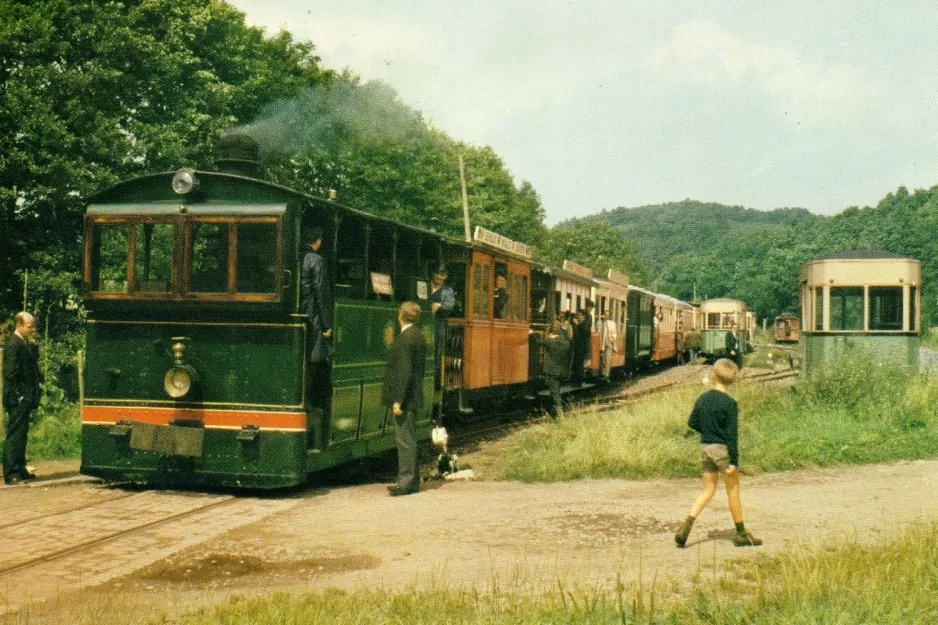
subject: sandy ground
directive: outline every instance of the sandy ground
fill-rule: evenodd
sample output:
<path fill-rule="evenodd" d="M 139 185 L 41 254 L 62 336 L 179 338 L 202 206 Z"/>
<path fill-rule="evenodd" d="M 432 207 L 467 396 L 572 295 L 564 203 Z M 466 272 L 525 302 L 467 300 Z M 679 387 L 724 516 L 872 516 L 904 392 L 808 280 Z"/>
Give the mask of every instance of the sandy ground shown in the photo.
<path fill-rule="evenodd" d="M 244 525 L 101 585 L 59 595 L 51 602 L 29 608 L 35 623 L 92 623 L 117 612 L 123 623 L 142 622 L 165 615 L 169 619 L 237 597 L 331 589 L 399 589 L 454 586 L 534 593 L 562 586 L 567 589 L 613 588 L 617 579 L 627 584 L 655 582 L 664 594 L 699 575 L 706 579 L 728 559 L 751 558 L 851 539 L 868 544 L 907 525 L 938 518 L 938 460 L 903 463 L 744 477 L 742 488 L 746 525 L 766 542 L 761 548 L 738 548 L 731 545 L 732 525 L 722 491 L 700 518 L 685 549 L 676 549 L 671 536 L 697 493 L 698 480 L 676 479 L 646 481 L 592 480 L 547 485 L 504 482 L 434 482 L 416 495 L 391 499 L 382 483 L 296 492 L 293 505 L 258 522 Z"/>

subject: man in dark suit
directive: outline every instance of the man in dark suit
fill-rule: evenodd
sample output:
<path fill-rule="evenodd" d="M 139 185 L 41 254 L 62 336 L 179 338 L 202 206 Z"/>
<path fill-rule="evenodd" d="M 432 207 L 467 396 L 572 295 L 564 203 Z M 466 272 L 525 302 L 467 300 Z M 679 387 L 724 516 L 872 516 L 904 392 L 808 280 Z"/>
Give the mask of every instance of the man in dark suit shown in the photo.
<path fill-rule="evenodd" d="M 332 343 L 333 323 L 333 303 L 330 277 L 323 259 L 318 252 L 322 244 L 323 232 L 319 227 L 304 228 L 303 235 L 304 243 L 308 248 L 303 260 L 301 276 L 301 312 L 308 316 L 307 383 L 307 399 L 311 408 L 310 443 L 314 442 L 318 429 L 320 438 L 325 435 L 323 424 L 328 422 L 331 393 L 331 377 L 330 364 L 333 353 Z"/>
<path fill-rule="evenodd" d="M 726 335 L 725 342 L 726 357 L 734 361 L 740 370 L 742 367 L 742 345 L 740 335 L 738 330 L 738 326 L 734 324 L 731 329 Z"/>
<path fill-rule="evenodd" d="M 395 496 L 416 493 L 419 489 L 419 480 L 416 429 L 415 425 L 417 413 L 423 408 L 424 395 L 423 388 L 427 342 L 418 324 L 421 312 L 420 306 L 413 302 L 404 302 L 399 309 L 398 320 L 401 331 L 392 344 L 382 394 L 382 404 L 391 408 L 394 417 L 399 466 L 398 483 L 389 487 L 390 495 Z"/>
<path fill-rule="evenodd" d="M 4 347 L 3 364 L 3 403 L 6 413 L 6 440 L 4 445 L 3 462 L 4 481 L 8 484 L 13 484 L 36 477 L 26 469 L 25 453 L 27 444 L 30 413 L 38 407 L 40 398 L 40 384 L 42 377 L 39 367 L 39 348 L 28 340 L 33 336 L 36 327 L 34 317 L 26 312 L 19 312 L 15 318 L 15 331 L 7 340 Z"/>
<path fill-rule="evenodd" d="M 559 316 L 554 318 L 550 332 L 545 338 L 538 338 L 538 344 L 545 349 L 543 371 L 552 399 L 552 406 L 551 417 L 555 419 L 564 416 L 560 387 L 562 379 L 566 376 L 569 370 L 570 344 L 563 326 L 563 320 Z"/>
<path fill-rule="evenodd" d="M 576 387 L 583 385 L 585 382 L 585 361 L 589 358 L 591 337 L 591 321 L 587 321 L 585 311 L 581 310 L 576 312 L 574 317 L 575 323 L 573 328 L 572 349 L 572 368 L 571 383 Z"/>

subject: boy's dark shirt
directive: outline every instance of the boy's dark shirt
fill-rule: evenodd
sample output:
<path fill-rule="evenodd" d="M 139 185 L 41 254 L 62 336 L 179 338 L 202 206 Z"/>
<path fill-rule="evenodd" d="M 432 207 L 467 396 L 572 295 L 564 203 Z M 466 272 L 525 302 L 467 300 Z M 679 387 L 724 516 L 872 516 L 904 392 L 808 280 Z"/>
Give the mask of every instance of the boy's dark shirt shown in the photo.
<path fill-rule="evenodd" d="M 701 444 L 723 444 L 727 446 L 730 464 L 738 467 L 738 409 L 737 402 L 727 394 L 716 390 L 709 390 L 702 394 L 696 401 L 688 422 L 688 426 L 701 434 Z"/>

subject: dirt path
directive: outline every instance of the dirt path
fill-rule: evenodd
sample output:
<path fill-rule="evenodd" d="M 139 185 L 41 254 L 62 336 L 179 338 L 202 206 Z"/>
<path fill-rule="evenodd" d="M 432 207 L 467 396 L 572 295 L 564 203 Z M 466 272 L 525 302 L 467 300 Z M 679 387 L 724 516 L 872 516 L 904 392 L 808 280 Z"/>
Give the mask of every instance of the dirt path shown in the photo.
<path fill-rule="evenodd" d="M 118 610 L 128 623 L 165 613 L 177 615 L 239 595 L 264 595 L 278 591 L 294 593 L 333 587 L 348 589 L 397 589 L 457 585 L 530 592 L 557 587 L 558 578 L 566 588 L 612 587 L 618 577 L 625 583 L 656 578 L 660 589 L 686 580 L 698 573 L 706 575 L 729 558 L 750 558 L 842 539 L 872 542 L 910 523 L 938 518 L 938 460 L 744 477 L 743 497 L 747 526 L 766 541 L 762 548 L 737 549 L 730 542 L 732 526 L 722 491 L 700 518 L 685 550 L 675 549 L 671 535 L 697 493 L 698 480 L 676 479 L 646 481 L 594 480 L 545 485 L 498 482 L 437 482 L 417 495 L 389 498 L 384 485 L 349 486 L 297 494 L 299 501 L 286 510 L 183 550 L 104 585 L 57 597 L 55 603 L 33 609 L 49 622 L 73 622 Z"/>

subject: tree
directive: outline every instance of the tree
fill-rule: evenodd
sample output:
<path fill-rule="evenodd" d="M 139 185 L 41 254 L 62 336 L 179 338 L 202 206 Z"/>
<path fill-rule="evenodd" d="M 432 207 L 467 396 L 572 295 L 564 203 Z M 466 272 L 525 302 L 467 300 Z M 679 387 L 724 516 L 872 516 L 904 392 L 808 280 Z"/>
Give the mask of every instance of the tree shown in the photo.
<path fill-rule="evenodd" d="M 596 221 L 572 220 L 550 230 L 542 260 L 559 268 L 566 258 L 591 269 L 596 276 L 604 277 L 610 267 L 627 275 L 633 284 L 648 284 L 648 278 L 639 258 L 638 249 L 634 242 L 624 237 L 618 229 L 606 223 Z"/>
<path fill-rule="evenodd" d="M 311 44 L 295 44 L 286 33 L 266 39 L 262 30 L 245 26 L 244 15 L 219 0 L 137 0 L 75 3 L 69 0 L 38 0 L 31 3 L 0 0 L 0 146 L 0 261 L 6 269 L 0 277 L 0 306 L 15 308 L 14 271 L 36 263 L 44 249 L 52 250 L 59 269 L 72 270 L 79 266 L 81 218 L 86 197 L 116 180 L 154 171 L 209 164 L 212 145 L 223 128 L 254 114 L 268 101 L 294 93 L 299 87 L 328 80 L 328 73 L 321 72 Z"/>

